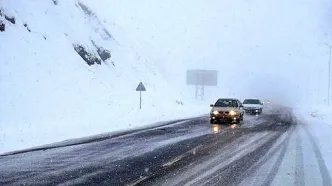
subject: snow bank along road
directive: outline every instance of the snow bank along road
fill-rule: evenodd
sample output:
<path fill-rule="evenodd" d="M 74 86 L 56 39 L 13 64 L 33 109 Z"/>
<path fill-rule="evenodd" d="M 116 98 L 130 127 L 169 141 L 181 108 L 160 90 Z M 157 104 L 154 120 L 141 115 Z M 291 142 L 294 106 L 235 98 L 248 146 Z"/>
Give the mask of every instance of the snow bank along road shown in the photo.
<path fill-rule="evenodd" d="M 285 108 L 275 108 L 260 116 L 247 116 L 242 124 L 229 126 L 219 125 L 210 125 L 207 117 L 190 119 L 167 125 L 134 132 L 89 143 L 0 156 L 0 185 L 135 185 L 331 185 L 331 178 L 321 154 L 309 130 L 293 114 L 291 109 Z"/>

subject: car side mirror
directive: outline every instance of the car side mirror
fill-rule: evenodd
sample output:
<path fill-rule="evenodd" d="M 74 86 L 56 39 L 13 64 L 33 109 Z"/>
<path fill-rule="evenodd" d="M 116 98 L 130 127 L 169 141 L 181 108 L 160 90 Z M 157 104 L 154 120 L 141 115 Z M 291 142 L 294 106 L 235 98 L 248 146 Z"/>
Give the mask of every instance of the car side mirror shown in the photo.
<path fill-rule="evenodd" d="M 213 103 L 212 105 L 211 103 L 210 107 L 214 107 Z"/>

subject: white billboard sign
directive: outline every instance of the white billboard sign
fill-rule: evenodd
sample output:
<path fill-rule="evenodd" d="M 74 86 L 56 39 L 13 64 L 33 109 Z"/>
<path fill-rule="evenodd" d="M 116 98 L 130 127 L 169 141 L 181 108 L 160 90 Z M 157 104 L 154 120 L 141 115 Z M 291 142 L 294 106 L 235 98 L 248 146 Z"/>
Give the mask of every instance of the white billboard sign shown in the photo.
<path fill-rule="evenodd" d="M 212 70 L 187 70 L 187 84 L 190 85 L 194 85 L 211 86 L 217 86 L 218 82 L 218 71 Z"/>

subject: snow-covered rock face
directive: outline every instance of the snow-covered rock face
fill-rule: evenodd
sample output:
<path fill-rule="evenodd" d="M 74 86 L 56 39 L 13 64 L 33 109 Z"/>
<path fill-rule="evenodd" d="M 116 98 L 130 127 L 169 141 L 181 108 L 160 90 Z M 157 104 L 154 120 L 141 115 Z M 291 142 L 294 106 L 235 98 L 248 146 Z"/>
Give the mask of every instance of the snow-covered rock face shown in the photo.
<path fill-rule="evenodd" d="M 28 1 L 18 0 L 0 1 L 0 19 L 5 25 L 5 31 L 0 33 L 0 147 L 0 151 L 20 148 L 76 137 L 127 128 L 143 122 L 139 120 L 149 113 L 155 119 L 145 121 L 150 122 L 160 119 L 157 116 L 167 115 L 172 107 L 181 109 L 183 105 L 176 103 L 182 101 L 175 91 L 169 89 L 167 83 L 159 73 L 154 63 L 126 45 L 125 41 L 114 38 L 111 31 L 104 24 L 105 20 L 100 20 L 95 12 L 90 9 L 83 1 L 65 0 L 34 0 Z M 139 95 L 135 90 L 141 80 L 149 91 L 143 93 L 143 111 L 138 111 L 139 105 Z"/>

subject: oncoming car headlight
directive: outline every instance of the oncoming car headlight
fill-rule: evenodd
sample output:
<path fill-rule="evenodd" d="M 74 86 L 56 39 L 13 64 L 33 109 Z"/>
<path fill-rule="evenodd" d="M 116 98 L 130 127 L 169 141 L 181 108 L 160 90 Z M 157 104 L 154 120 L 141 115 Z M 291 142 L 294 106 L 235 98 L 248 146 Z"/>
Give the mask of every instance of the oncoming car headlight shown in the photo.
<path fill-rule="evenodd" d="M 232 111 L 229 112 L 230 115 L 233 116 L 237 114 L 236 112 L 232 110 Z"/>
<path fill-rule="evenodd" d="M 219 111 L 213 111 L 214 116 L 215 115 L 218 115 L 219 113 Z"/>

